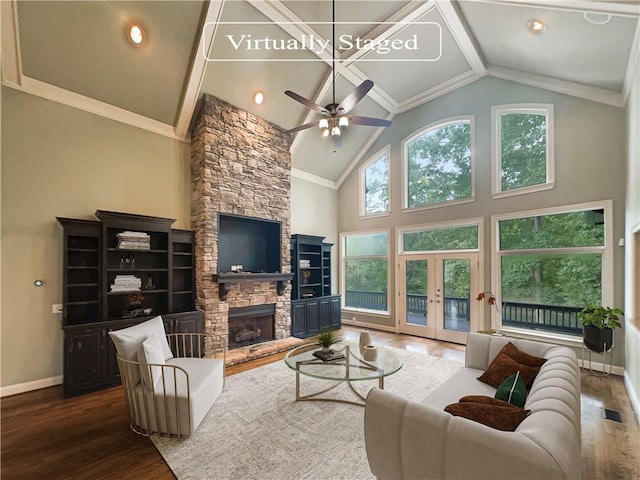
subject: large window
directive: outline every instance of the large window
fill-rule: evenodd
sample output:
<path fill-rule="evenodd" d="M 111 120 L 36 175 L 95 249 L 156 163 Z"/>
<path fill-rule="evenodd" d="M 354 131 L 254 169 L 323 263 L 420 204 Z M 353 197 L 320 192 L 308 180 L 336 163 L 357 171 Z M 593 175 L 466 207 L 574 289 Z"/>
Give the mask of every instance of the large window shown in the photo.
<path fill-rule="evenodd" d="M 403 142 L 405 185 L 404 208 L 426 208 L 454 202 L 472 201 L 473 197 L 472 152 L 472 117 L 454 119 L 428 127 L 411 136 Z"/>
<path fill-rule="evenodd" d="M 493 190 L 494 197 L 513 195 L 552 188 L 554 181 L 553 140 L 553 105 L 530 105 L 505 105 L 492 107 L 493 131 L 493 149 L 494 165 Z"/>
<path fill-rule="evenodd" d="M 402 231 L 402 251 L 406 253 L 411 252 L 411 253 L 435 251 L 478 250 L 478 224 L 473 225 L 432 227 L 427 227 L 415 230 L 406 230 Z"/>
<path fill-rule="evenodd" d="M 381 232 L 358 234 L 344 234 L 342 238 L 344 293 L 343 299 L 345 308 L 364 310 L 370 310 L 387 313 L 388 309 L 387 287 L 388 283 L 388 232 Z"/>
<path fill-rule="evenodd" d="M 499 290 L 502 307 L 500 312 L 502 327 L 531 330 L 556 334 L 581 335 L 582 326 L 576 315 L 587 303 L 604 303 L 611 294 L 605 287 L 611 267 L 611 253 L 605 238 L 609 235 L 610 202 L 586 205 L 567 207 L 565 211 L 554 209 L 517 216 L 496 216 L 498 264 L 493 266 L 499 270 Z"/>
<path fill-rule="evenodd" d="M 390 181 L 389 172 L 389 162 L 390 152 L 389 145 L 382 150 L 373 155 L 360 169 L 360 193 L 361 203 L 360 212 L 362 216 L 369 216 L 389 214 L 389 185 Z"/>

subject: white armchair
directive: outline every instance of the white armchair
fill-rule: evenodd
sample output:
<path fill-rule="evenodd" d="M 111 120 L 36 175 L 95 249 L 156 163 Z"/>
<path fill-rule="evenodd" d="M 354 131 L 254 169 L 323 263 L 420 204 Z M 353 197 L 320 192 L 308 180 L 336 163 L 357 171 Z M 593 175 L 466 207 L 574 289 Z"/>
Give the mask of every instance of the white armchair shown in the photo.
<path fill-rule="evenodd" d="M 215 335 L 196 333 L 178 333 L 166 335 L 162 320 L 159 316 L 143 323 L 109 333 L 118 353 L 117 358 L 130 417 L 130 426 L 134 432 L 147 436 L 155 434 L 180 438 L 190 436 L 202 421 L 223 389 L 226 348 Z M 203 359 L 205 344 L 212 354 Z"/>

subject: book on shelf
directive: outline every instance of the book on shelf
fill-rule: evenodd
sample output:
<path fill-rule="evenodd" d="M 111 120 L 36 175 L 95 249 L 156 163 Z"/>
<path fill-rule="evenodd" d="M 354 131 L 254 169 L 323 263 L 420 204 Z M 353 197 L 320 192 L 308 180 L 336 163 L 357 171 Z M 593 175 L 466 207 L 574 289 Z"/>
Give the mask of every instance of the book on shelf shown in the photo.
<path fill-rule="evenodd" d="M 327 351 L 317 350 L 313 352 L 314 356 L 326 362 L 330 362 L 340 360 L 345 358 L 345 355 L 341 352 L 336 352 L 332 350 Z"/>
<path fill-rule="evenodd" d="M 124 249 L 150 250 L 150 236 L 144 232 L 124 231 L 125 232 L 118 233 L 117 236 L 118 241 L 117 248 Z"/>

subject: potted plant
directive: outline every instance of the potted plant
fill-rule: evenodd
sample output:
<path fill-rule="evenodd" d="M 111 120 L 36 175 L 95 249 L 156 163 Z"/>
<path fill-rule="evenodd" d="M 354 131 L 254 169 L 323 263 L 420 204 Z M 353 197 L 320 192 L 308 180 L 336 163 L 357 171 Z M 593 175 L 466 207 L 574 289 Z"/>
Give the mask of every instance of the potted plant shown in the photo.
<path fill-rule="evenodd" d="M 337 335 L 335 331 L 330 329 L 326 329 L 318 333 L 314 337 L 317 343 L 322 346 L 322 351 L 326 352 L 330 351 L 330 347 L 341 340 L 341 336 Z"/>
<path fill-rule="evenodd" d="M 606 307 L 594 304 L 590 304 L 585 307 L 577 315 L 583 324 L 583 338 L 585 346 L 594 352 L 601 353 L 610 349 L 613 343 L 613 330 L 621 325 L 618 315 L 624 315 L 624 312 L 618 308 Z"/>

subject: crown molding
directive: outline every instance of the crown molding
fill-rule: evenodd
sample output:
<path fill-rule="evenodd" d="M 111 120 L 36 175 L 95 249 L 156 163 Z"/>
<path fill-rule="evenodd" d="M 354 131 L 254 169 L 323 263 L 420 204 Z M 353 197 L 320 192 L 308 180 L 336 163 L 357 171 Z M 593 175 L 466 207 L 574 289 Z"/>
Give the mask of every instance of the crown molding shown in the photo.
<path fill-rule="evenodd" d="M 600 103 L 606 104 L 617 107 L 624 107 L 624 102 L 622 94 L 617 92 L 558 79 L 546 76 L 533 74 L 496 66 L 489 66 L 487 70 L 489 75 L 527 85 L 581 98 Z"/>
<path fill-rule="evenodd" d="M 629 55 L 629 59 L 627 63 L 627 68 L 624 81 L 622 94 L 624 103 L 626 104 L 630 93 L 631 88 L 638 64 L 640 61 L 640 18 L 636 23 L 636 27 L 634 37 Z"/>
<path fill-rule="evenodd" d="M 20 87 L 5 82 L 5 85 L 21 91 L 100 116 L 139 128 L 186 143 L 190 143 L 188 138 L 178 136 L 172 126 L 100 101 L 22 75 Z"/>
<path fill-rule="evenodd" d="M 466 85 L 474 82 L 487 75 L 485 74 L 478 74 L 471 69 L 447 81 L 418 94 L 408 99 L 400 104 L 398 109 L 398 113 L 402 113 L 442 96 Z"/>
<path fill-rule="evenodd" d="M 294 168 L 291 168 L 291 176 L 303 180 L 334 190 L 338 190 L 338 187 L 335 182 L 325 178 L 314 175 L 305 171 Z"/>

